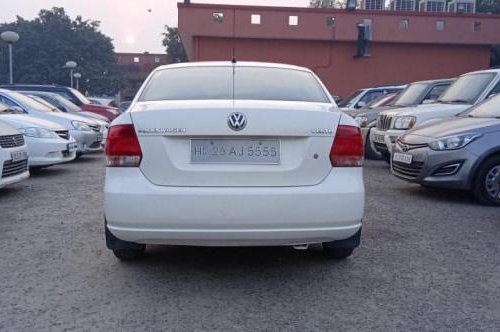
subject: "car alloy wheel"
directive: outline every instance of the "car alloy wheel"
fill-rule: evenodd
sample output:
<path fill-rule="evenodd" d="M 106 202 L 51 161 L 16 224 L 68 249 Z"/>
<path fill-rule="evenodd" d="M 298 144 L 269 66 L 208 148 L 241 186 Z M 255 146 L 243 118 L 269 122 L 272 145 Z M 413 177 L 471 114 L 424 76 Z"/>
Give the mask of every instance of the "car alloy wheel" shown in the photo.
<path fill-rule="evenodd" d="M 485 179 L 485 187 L 486 191 L 490 197 L 496 200 L 496 199 L 500 199 L 500 165 L 496 165 L 487 172 Z"/>

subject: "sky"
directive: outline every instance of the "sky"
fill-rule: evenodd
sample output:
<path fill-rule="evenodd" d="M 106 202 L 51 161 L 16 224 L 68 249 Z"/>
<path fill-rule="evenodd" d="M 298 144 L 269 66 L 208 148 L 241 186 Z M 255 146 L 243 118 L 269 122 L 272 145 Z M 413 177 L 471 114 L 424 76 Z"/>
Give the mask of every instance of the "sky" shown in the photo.
<path fill-rule="evenodd" d="M 164 25 L 177 26 L 177 0 L 86 0 L 82 1 L 74 0 L 2 0 L 1 2 L 10 2 L 9 6 L 0 6 L 0 23 L 11 22 L 15 20 L 17 15 L 27 19 L 33 19 L 41 9 L 49 9 L 53 7 L 64 7 L 67 13 L 73 18 L 80 14 L 84 19 L 89 19 L 101 21 L 101 32 L 112 38 L 116 52 L 139 52 L 164 53 L 165 49 L 161 44 L 162 38 L 161 34 L 164 30 Z M 191 0 L 192 3 L 208 3 L 250 5 L 283 6 L 306 7 L 310 0 Z"/>

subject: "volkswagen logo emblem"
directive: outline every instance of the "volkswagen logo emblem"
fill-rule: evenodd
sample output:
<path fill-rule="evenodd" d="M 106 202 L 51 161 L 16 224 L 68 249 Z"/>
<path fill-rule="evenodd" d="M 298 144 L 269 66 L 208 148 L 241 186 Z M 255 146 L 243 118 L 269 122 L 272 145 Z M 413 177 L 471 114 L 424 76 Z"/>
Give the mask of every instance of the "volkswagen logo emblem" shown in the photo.
<path fill-rule="evenodd" d="M 228 125 L 231 129 L 235 131 L 239 131 L 243 130 L 246 126 L 247 122 L 246 116 L 242 113 L 238 112 L 234 112 L 229 115 L 228 120 Z"/>

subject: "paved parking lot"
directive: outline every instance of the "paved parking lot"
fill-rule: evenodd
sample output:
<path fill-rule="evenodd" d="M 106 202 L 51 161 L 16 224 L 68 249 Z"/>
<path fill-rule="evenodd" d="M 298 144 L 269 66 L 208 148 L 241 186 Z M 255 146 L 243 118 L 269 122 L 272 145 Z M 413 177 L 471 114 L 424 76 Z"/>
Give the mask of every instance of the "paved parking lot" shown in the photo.
<path fill-rule="evenodd" d="M 412 330 L 419 331 L 454 330 L 471 331 L 500 329 L 500 210 L 477 205 L 468 195 L 448 191 L 430 190 L 407 184 L 391 177 L 384 162 L 366 162 L 367 205 L 362 246 L 346 262 L 327 261 L 316 247 L 303 252 L 287 248 L 226 248 L 150 247 L 145 261 L 121 264 L 105 247 L 103 233 L 103 200 L 102 190 L 104 173 L 103 156 L 87 156 L 71 164 L 53 167 L 34 174 L 30 180 L 0 191 L 0 330 L 25 331 L 40 330 L 255 330 Z"/>

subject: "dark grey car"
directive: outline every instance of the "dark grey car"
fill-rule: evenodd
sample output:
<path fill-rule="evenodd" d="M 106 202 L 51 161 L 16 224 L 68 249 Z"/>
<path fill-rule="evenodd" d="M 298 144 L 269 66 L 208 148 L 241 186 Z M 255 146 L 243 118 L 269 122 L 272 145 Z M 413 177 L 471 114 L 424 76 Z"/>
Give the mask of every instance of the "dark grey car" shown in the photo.
<path fill-rule="evenodd" d="M 391 165 L 392 173 L 399 178 L 426 186 L 439 187 L 466 190 L 472 191 L 478 200 L 484 204 L 500 206 L 500 95 L 488 99 L 482 103 L 453 118 L 443 120 L 416 128 L 400 138 L 394 146 Z"/>

